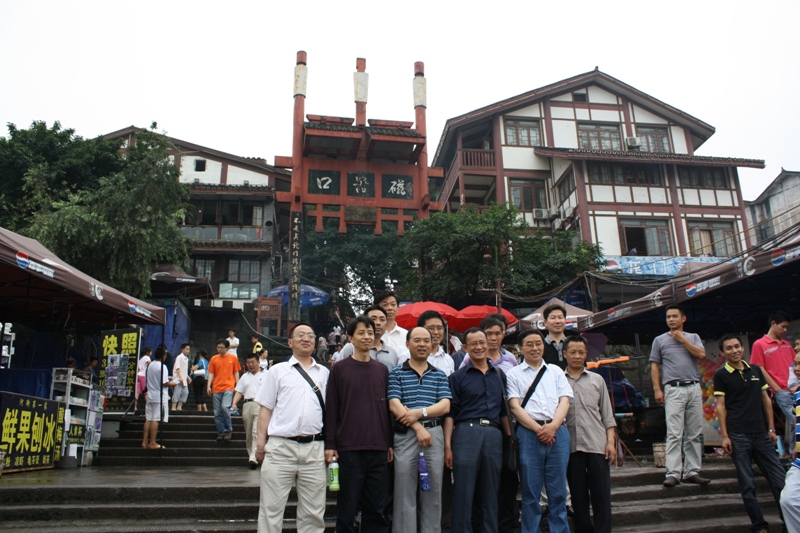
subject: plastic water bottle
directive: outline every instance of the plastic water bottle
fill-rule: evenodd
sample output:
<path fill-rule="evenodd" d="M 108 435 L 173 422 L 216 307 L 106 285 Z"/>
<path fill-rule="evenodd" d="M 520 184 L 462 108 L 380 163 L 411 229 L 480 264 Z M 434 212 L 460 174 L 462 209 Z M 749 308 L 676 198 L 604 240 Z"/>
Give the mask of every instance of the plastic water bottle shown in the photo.
<path fill-rule="evenodd" d="M 419 486 L 421 491 L 431 491 L 427 464 L 424 453 L 420 452 L 418 460 L 419 482 Z"/>
<path fill-rule="evenodd" d="M 328 489 L 333 492 L 340 490 L 339 479 L 339 467 L 338 462 L 335 460 L 329 464 L 329 484 Z"/>

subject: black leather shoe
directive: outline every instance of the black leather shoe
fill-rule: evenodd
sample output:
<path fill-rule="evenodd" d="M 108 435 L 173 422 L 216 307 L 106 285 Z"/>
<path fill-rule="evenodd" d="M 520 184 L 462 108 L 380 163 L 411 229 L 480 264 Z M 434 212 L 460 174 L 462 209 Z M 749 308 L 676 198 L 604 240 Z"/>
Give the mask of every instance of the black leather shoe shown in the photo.
<path fill-rule="evenodd" d="M 712 481 L 697 474 L 693 475 L 688 478 L 683 479 L 683 483 L 690 483 L 702 485 L 707 485 Z"/>
<path fill-rule="evenodd" d="M 669 476 L 671 477 L 667 477 L 663 483 L 663 486 L 667 488 L 671 488 L 676 486 L 681 482 L 675 477 Z"/>

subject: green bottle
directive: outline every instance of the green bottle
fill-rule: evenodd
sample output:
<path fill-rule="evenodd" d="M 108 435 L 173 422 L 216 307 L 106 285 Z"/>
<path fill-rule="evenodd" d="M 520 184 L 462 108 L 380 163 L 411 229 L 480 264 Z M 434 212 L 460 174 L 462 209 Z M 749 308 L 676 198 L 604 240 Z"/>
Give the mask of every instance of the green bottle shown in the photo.
<path fill-rule="evenodd" d="M 329 466 L 329 484 L 328 489 L 333 492 L 340 490 L 339 479 L 339 467 L 338 462 L 334 460 Z"/>

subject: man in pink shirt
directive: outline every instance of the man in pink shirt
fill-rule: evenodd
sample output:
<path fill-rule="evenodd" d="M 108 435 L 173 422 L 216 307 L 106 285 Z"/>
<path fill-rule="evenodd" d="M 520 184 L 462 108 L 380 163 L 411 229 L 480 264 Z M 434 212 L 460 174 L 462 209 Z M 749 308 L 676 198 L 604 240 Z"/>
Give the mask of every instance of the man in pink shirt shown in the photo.
<path fill-rule="evenodd" d="M 795 352 L 790 343 L 784 339 L 789 327 L 790 319 L 786 313 L 778 311 L 771 314 L 769 318 L 770 326 L 768 333 L 752 345 L 750 363 L 763 367 L 765 379 L 774 392 L 775 401 L 787 420 L 786 429 L 786 435 L 787 449 L 790 449 L 794 430 L 792 423 L 794 416 L 792 393 L 788 390 L 789 367 L 793 364 Z"/>

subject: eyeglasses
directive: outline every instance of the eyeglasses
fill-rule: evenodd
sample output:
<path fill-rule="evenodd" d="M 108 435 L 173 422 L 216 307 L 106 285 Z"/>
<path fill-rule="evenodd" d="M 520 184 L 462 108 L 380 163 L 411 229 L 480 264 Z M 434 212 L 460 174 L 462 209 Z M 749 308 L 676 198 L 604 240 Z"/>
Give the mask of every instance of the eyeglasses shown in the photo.
<path fill-rule="evenodd" d="M 473 347 L 486 346 L 487 344 L 488 343 L 484 340 L 480 340 L 482 341 L 474 341 L 467 344 L 468 347 Z"/>
<path fill-rule="evenodd" d="M 444 327 L 440 326 L 429 326 L 424 329 L 427 329 L 429 331 L 444 331 Z"/>
<path fill-rule="evenodd" d="M 316 338 L 314 333 L 305 333 L 307 334 L 302 333 L 298 333 L 293 336 L 293 337 L 298 339 L 301 340 L 305 339 L 310 340 L 315 340 L 315 337 Z"/>

